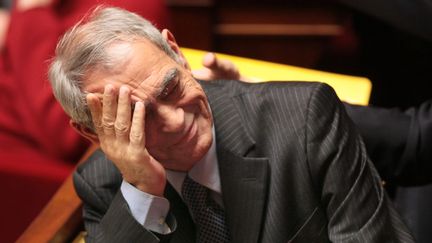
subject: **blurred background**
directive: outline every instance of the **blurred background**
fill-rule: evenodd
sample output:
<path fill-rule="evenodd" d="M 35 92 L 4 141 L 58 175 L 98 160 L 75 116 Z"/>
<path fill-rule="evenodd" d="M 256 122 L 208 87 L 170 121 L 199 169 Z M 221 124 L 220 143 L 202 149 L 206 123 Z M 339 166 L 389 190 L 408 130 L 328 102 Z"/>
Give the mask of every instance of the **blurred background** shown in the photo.
<path fill-rule="evenodd" d="M 370 104 L 375 106 L 405 108 L 417 105 L 430 98 L 430 89 L 432 62 L 432 1 L 426 0 L 377 0 L 373 1 L 337 0 L 266 0 L 144 0 L 140 1 L 100 0 L 22 0 L 13 1 L 1 0 L 0 5 L 0 44 L 1 52 L 0 71 L 0 208 L 2 214 L 0 225 L 1 242 L 13 242 L 34 218 L 64 179 L 71 173 L 75 164 L 90 145 L 69 128 L 67 118 L 52 97 L 46 75 L 48 60 L 52 57 L 58 37 L 92 7 L 101 3 L 122 7 L 140 14 L 152 21 L 160 28 L 170 28 L 181 46 L 253 58 L 332 72 L 369 77 L 373 85 Z M 385 185 L 419 242 L 432 242 L 431 220 L 432 186 L 401 188 L 390 183 Z"/>

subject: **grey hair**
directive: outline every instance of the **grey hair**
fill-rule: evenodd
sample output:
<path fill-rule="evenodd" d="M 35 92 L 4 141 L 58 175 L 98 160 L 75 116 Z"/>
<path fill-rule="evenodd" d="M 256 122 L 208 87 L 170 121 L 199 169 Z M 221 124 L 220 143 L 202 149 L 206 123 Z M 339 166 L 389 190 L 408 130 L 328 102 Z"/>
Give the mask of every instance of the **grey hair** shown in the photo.
<path fill-rule="evenodd" d="M 130 42 L 144 38 L 150 41 L 176 61 L 180 63 L 179 57 L 170 47 L 159 31 L 148 21 L 138 15 L 119 8 L 109 7 L 97 7 L 86 17 L 64 34 L 58 43 L 56 49 L 56 54 L 50 66 L 48 75 L 50 80 L 54 95 L 70 118 L 75 122 L 93 130 L 94 128 L 89 109 L 86 100 L 86 93 L 82 89 L 84 79 L 90 70 L 101 67 L 106 68 L 109 70 L 114 67 L 119 58 L 114 58 L 114 62 L 106 50 L 109 45 L 117 41 Z"/>

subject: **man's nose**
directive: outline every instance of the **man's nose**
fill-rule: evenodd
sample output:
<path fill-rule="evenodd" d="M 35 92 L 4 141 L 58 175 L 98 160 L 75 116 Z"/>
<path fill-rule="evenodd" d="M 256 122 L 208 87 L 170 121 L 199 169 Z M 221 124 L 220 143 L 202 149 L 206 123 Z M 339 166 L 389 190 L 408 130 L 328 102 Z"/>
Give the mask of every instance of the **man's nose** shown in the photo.
<path fill-rule="evenodd" d="M 162 132 L 171 133 L 180 132 L 184 130 L 185 124 L 184 118 L 185 118 L 184 110 L 181 108 L 170 105 L 160 104 L 158 104 L 154 109 L 157 116 L 157 119 L 159 128 Z"/>

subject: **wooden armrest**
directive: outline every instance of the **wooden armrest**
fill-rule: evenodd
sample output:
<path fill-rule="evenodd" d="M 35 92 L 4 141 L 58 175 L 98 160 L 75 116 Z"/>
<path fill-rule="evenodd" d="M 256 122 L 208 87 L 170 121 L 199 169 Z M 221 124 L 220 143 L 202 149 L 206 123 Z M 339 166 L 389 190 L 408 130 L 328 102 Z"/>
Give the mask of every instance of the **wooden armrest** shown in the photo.
<path fill-rule="evenodd" d="M 45 242 L 69 242 L 74 239 L 80 230 L 82 230 L 82 203 L 75 191 L 73 186 L 72 175 L 70 175 L 61 186 L 41 212 L 24 232 L 17 241 L 18 243 Z M 91 146 L 80 160 L 78 164 L 86 160 L 97 148 L 97 146 Z"/>

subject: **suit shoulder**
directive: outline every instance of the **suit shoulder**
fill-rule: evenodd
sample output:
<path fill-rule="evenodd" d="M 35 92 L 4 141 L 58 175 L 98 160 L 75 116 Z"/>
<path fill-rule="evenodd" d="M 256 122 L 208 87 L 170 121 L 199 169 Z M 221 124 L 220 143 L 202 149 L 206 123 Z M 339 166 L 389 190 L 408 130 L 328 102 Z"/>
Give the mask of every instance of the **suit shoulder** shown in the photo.
<path fill-rule="evenodd" d="M 310 103 L 315 103 L 315 99 L 319 102 L 334 102 L 338 100 L 335 92 L 332 87 L 327 84 L 319 82 L 293 81 L 274 81 L 270 82 L 267 82 L 249 86 L 247 93 L 258 93 L 260 96 L 275 99 L 282 100 L 286 100 L 291 102 L 295 101 L 299 103 L 309 104 Z"/>
<path fill-rule="evenodd" d="M 218 80 L 210 82 L 204 81 L 200 81 L 200 83 L 208 95 L 213 96 L 214 93 L 220 96 L 225 96 L 227 95 L 231 97 L 249 93 L 261 93 L 263 94 L 271 92 L 275 92 L 281 94 L 289 94 L 299 92 L 303 95 L 311 95 L 315 89 L 317 93 L 326 93 L 330 95 L 334 93 L 333 89 L 328 85 L 324 83 L 319 82 L 305 81 L 272 81 L 253 83 L 244 82 L 236 80 Z"/>
<path fill-rule="evenodd" d="M 309 81 L 268 81 L 270 82 L 260 83 L 262 89 L 269 90 L 276 92 L 288 92 L 286 91 L 302 92 L 306 94 L 315 95 L 323 94 L 332 95 L 334 92 L 333 88 L 326 83 Z"/>
<path fill-rule="evenodd" d="M 87 160 L 77 167 L 76 174 L 80 174 L 84 178 L 89 180 L 96 179 L 96 177 L 102 174 L 109 175 L 106 177 L 112 178 L 118 175 L 120 176 L 119 172 L 112 162 L 106 158 L 105 154 L 98 148 Z"/>
<path fill-rule="evenodd" d="M 330 86 L 324 83 L 319 82 L 305 81 L 270 81 L 254 83 L 251 83 L 234 80 L 216 80 L 218 81 L 204 82 L 200 82 L 206 91 L 207 90 L 214 92 L 217 90 L 223 90 L 224 94 L 238 95 L 239 94 L 253 92 L 266 92 L 270 90 L 278 92 L 286 92 L 287 90 L 301 92 L 311 92 L 312 90 L 321 88 L 323 90 L 320 92 L 327 92 L 333 89 Z"/>
<path fill-rule="evenodd" d="M 319 93 L 327 93 L 329 94 L 335 91 L 328 85 L 324 83 L 319 82 L 303 81 L 267 81 L 269 82 L 255 83 L 242 83 L 244 82 L 237 83 L 233 83 L 231 89 L 238 92 L 263 92 L 263 93 L 271 91 L 271 92 L 282 93 L 300 92 L 300 93 L 312 95 L 314 92 Z"/>
<path fill-rule="evenodd" d="M 75 188 L 79 196 L 82 198 L 94 193 L 101 199 L 106 202 L 110 202 L 115 194 L 119 189 L 121 184 L 122 178 L 120 173 L 113 163 L 107 159 L 105 155 L 101 150 L 98 150 L 90 156 L 84 163 L 78 166 L 74 174 L 73 179 Z"/>

